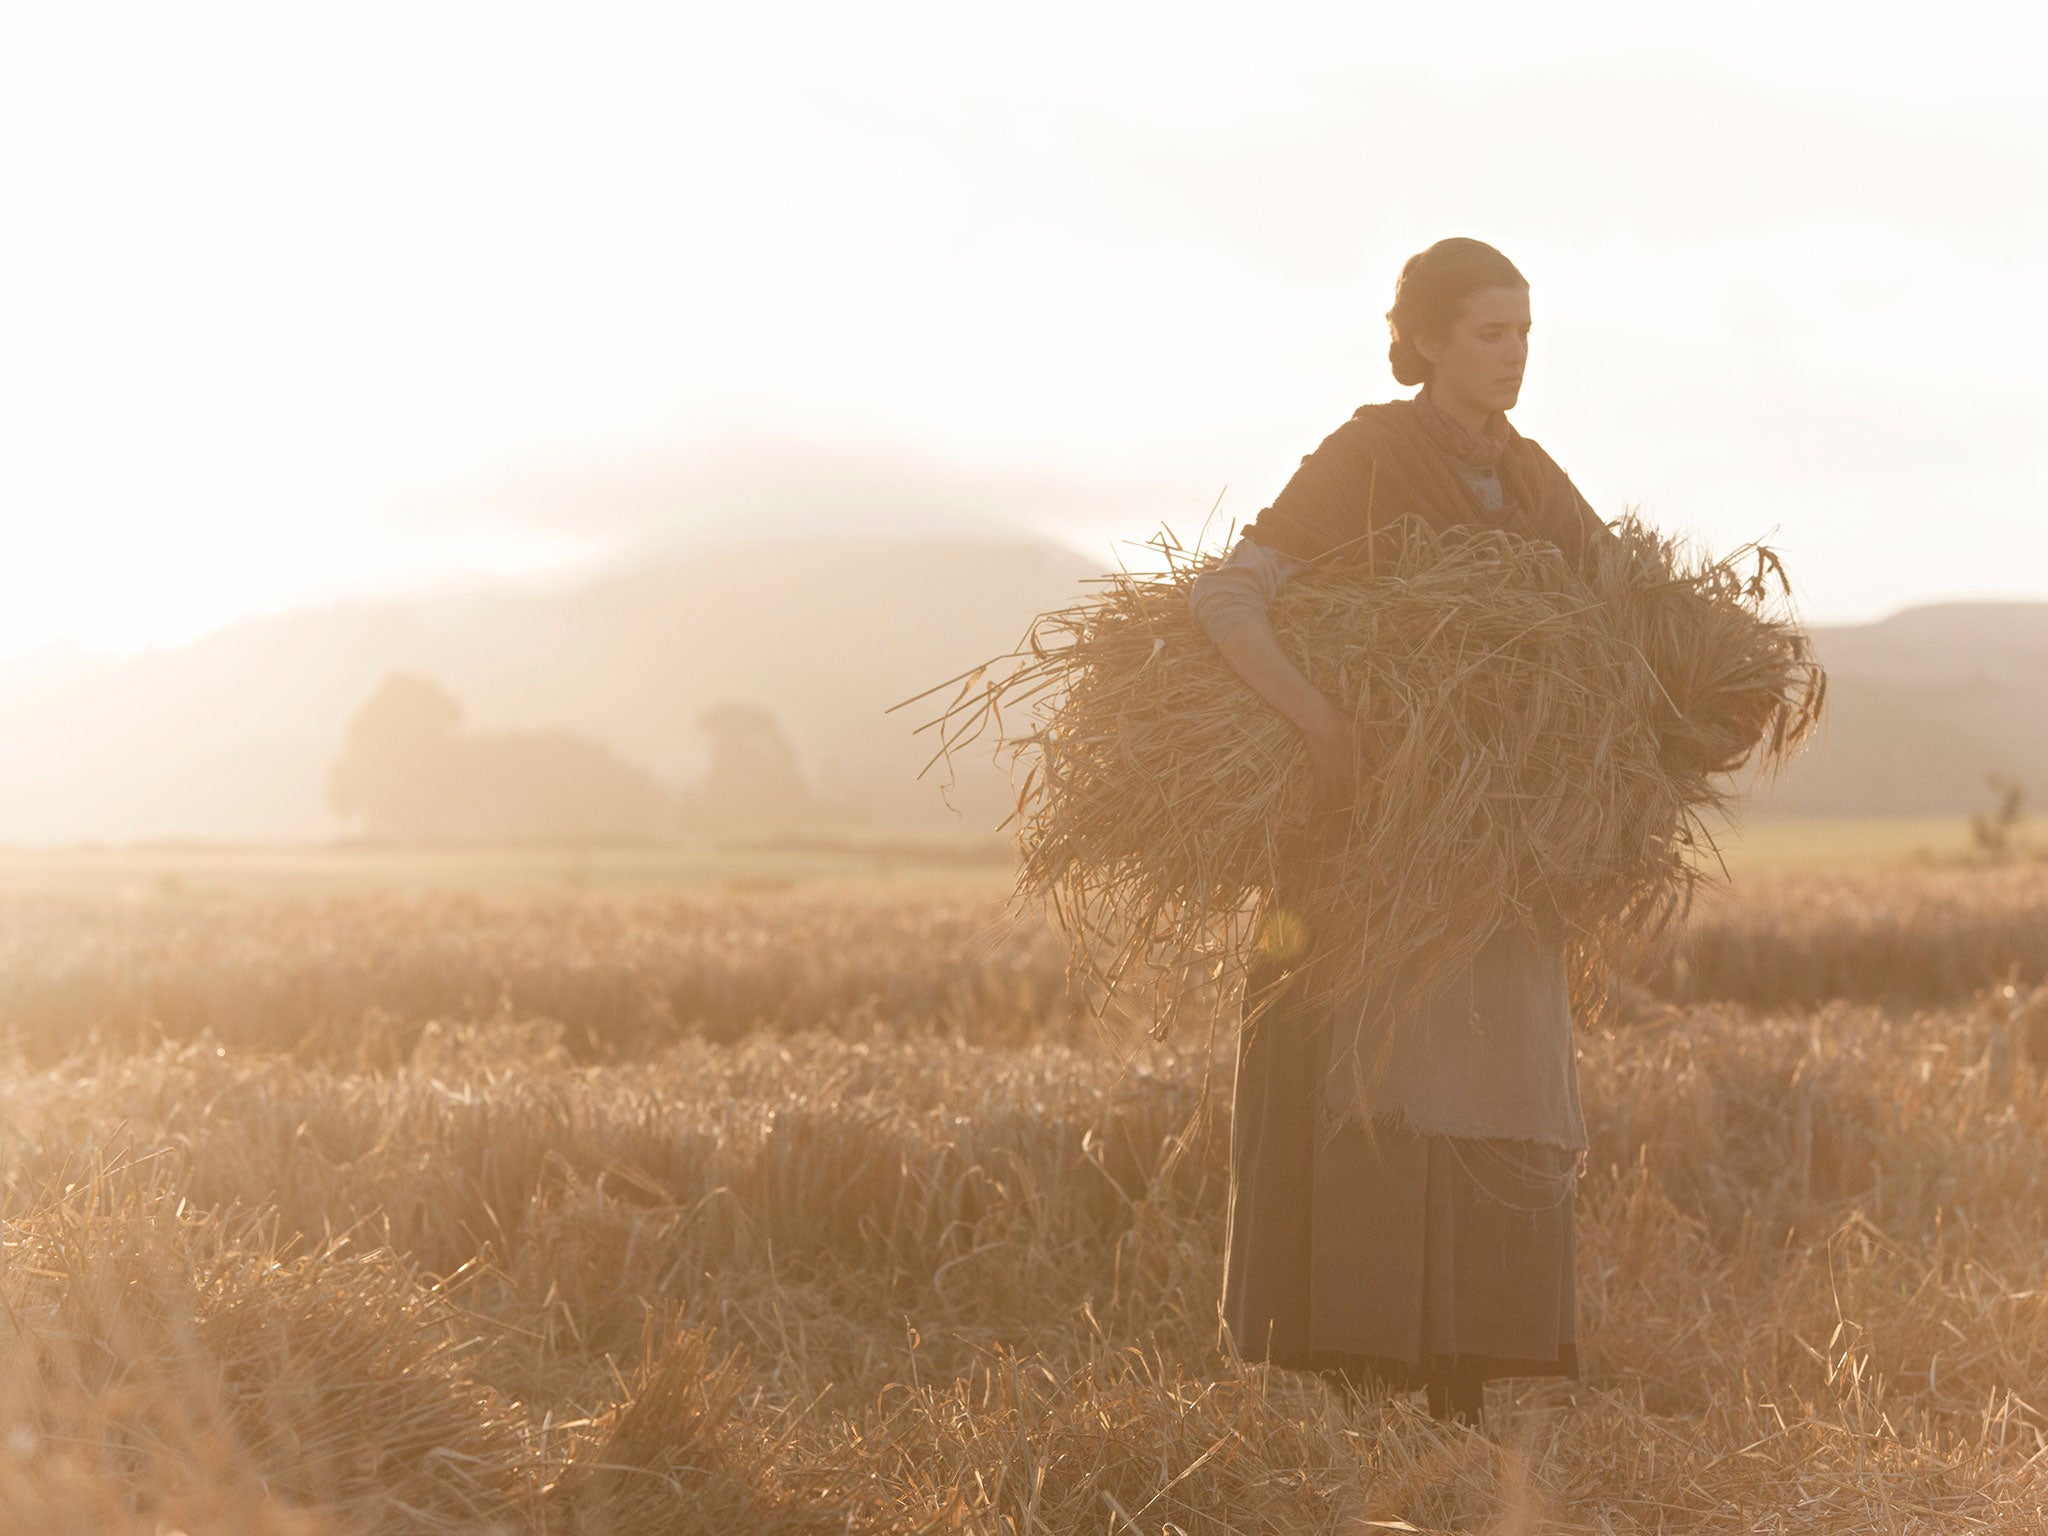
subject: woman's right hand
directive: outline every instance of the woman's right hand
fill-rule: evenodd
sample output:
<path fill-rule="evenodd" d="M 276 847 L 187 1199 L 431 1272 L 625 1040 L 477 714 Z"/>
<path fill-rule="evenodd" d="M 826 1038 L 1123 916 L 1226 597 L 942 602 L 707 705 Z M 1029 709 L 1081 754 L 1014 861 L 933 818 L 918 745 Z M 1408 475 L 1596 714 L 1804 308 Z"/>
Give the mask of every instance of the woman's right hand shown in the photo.
<path fill-rule="evenodd" d="M 1332 706 L 1326 716 L 1313 722 L 1304 731 L 1312 779 L 1318 808 L 1328 812 L 1348 810 L 1357 796 L 1359 755 L 1356 739 L 1348 723 Z"/>
<path fill-rule="evenodd" d="M 1304 733 L 1318 809 L 1348 811 L 1356 796 L 1360 757 L 1350 721 L 1301 672 L 1283 650 L 1266 620 L 1241 623 L 1217 642 L 1225 662 L 1265 701 Z"/>

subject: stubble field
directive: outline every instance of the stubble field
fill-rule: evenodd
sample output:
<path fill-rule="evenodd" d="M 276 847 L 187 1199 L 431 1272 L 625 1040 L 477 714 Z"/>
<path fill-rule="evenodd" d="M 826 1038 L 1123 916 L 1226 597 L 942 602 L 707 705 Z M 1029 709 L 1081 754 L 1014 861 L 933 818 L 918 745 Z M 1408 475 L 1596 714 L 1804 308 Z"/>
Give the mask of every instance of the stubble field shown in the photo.
<path fill-rule="evenodd" d="M 0 1265 L 0 1527 L 9 1532 L 1090 1532 L 2039 1531 L 2048 1487 L 2048 867 L 1747 873 L 1580 1043 L 1591 1149 L 1580 1193 L 1582 1380 L 1494 1385 L 1485 1434 L 1433 1424 L 1410 1399 L 1347 1400 L 1313 1379 L 1234 1362 L 1216 1327 L 1228 1131 L 1228 1027 L 1152 1044 L 1136 1019 L 1105 1031 L 1068 991 L 1059 943 L 982 896 L 925 892 L 521 894 L 77 889 L 0 896 L 4 1257 Z"/>

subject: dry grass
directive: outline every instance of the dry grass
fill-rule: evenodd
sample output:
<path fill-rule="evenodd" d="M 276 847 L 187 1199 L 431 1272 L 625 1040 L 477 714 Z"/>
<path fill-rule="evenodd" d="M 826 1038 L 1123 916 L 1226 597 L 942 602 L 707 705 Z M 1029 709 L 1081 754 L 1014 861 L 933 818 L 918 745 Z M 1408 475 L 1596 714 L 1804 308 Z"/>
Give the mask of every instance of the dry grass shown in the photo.
<path fill-rule="evenodd" d="M 1581 1199 L 1582 1382 L 1494 1386 L 1487 1436 L 1432 1424 L 1406 1400 L 1348 1401 L 1311 1379 L 1234 1363 L 1216 1340 L 1228 1070 L 1202 1051 L 1028 1035 L 1025 1011 L 975 1034 L 928 1014 L 851 1029 L 678 1030 L 601 1061 L 564 1048 L 564 1028 L 498 1012 L 387 1038 L 368 1059 L 191 1043 L 98 1051 L 1 1079 L 0 1530 L 18 1532 L 716 1531 L 1359 1532 L 1370 1519 L 1455 1531 L 2035 1531 L 2047 1491 L 2048 1003 L 2024 988 L 1918 1011 L 1835 1001 L 1798 1009 L 1719 1004 L 1672 1008 L 1582 1041 L 1591 1152 Z M 911 912 L 830 914 L 800 902 L 748 908 L 724 939 L 747 996 L 805 997 L 805 947 L 836 921 L 909 973 L 905 996 L 932 997 Z M 2020 877 L 1941 875 L 1856 897 L 1875 911 L 2024 910 Z M 1772 888 L 1766 912 L 1716 919 L 1757 934 L 1841 886 Z M 168 944 L 153 951 L 164 974 L 236 982 L 218 949 L 187 973 Z M 1785 975 L 1834 932 L 1819 919 L 1786 935 Z M 586 912 L 594 935 L 637 908 Z M 422 950 L 463 953 L 460 925 Z"/>
<path fill-rule="evenodd" d="M 1637 981 L 1665 998 L 1806 1007 L 1839 998 L 1927 1007 L 2006 982 L 2032 986 L 2048 980 L 2048 864 L 2026 864 L 1750 875 L 1729 896 L 1716 896 L 1693 913 L 1679 945 L 1641 966 Z"/>
<path fill-rule="evenodd" d="M 288 1050 L 300 1058 L 369 1067 L 404 1061 L 431 1029 L 495 1018 L 548 1019 L 561 1026 L 561 1047 L 584 1060 L 639 1056 L 681 1037 L 730 1040 L 757 1031 L 822 1030 L 845 1036 L 925 1031 L 1021 1042 L 1072 1028 L 1083 1009 L 1066 984 L 1064 944 L 1041 927 L 1007 923 L 995 902 L 957 897 L 823 899 L 807 895 L 494 898 L 471 894 L 272 896 L 228 891 L 138 898 L 36 894 L 0 898 L 0 1039 L 31 1064 L 59 1059 L 85 1045 L 118 1052 L 204 1038 L 231 1049 Z"/>
<path fill-rule="evenodd" d="M 1789 586 L 1773 553 L 1756 547 L 1719 561 L 1691 554 L 1629 518 L 1586 576 L 1553 545 L 1492 528 L 1435 530 L 1405 518 L 1344 561 L 1322 560 L 1291 581 L 1272 607 L 1273 631 L 1309 681 L 1347 717 L 1363 769 L 1346 815 L 1318 812 L 1299 731 L 1253 696 L 1191 617 L 1189 589 L 1215 557 L 1186 553 L 1162 535 L 1163 572 L 1106 579 L 1095 596 L 1037 620 L 1024 650 L 972 673 L 933 725 L 948 758 L 992 738 L 1016 758 L 1021 897 L 1045 900 L 1108 996 L 1141 977 L 1158 983 L 1148 1010 L 1164 1030 L 1185 1000 L 1209 1001 L 1198 979 L 1242 980 L 1256 951 L 1305 966 L 1331 999 L 1362 986 L 1366 1015 L 1392 1011 L 1441 972 L 1463 965 L 1500 925 L 1562 929 L 1587 1003 L 1604 991 L 1603 956 L 1640 946 L 1683 910 L 1713 851 L 1709 819 L 1726 805 L 1726 773 L 1753 760 L 1768 769 L 1798 748 L 1819 720 L 1825 680 L 1788 612 Z"/>
<path fill-rule="evenodd" d="M 1068 985 L 1066 942 L 1044 921 L 1010 922 L 993 899 L 880 896 L 488 898 L 453 894 L 411 898 L 366 894 L 314 898 L 199 892 L 137 900 L 47 895 L 0 897 L 0 1052 L 33 1067 L 85 1050 L 117 1054 L 201 1039 L 231 1050 L 288 1051 L 301 1061 L 376 1070 L 417 1058 L 476 1022 L 522 1020 L 575 1061 L 634 1060 L 686 1039 L 737 1040 L 756 1033 L 826 1033 L 849 1039 L 927 1035 L 992 1044 L 1095 1040 L 1086 995 Z M 2006 982 L 2048 982 L 2048 864 L 1998 866 L 1744 875 L 1739 891 L 1696 905 L 1672 950 L 1643 962 L 1633 979 L 1652 999 L 1806 1008 L 1835 998 L 1930 1007 Z"/>

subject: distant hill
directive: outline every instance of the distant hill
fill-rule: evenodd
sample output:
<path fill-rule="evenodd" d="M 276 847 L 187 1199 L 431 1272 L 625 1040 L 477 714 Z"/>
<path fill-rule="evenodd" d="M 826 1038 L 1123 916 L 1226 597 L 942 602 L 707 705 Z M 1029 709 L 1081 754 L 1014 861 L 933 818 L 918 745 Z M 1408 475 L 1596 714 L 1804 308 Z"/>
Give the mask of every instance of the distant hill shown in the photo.
<path fill-rule="evenodd" d="M 466 725 L 489 730 L 569 730 L 602 743 L 677 788 L 703 769 L 698 715 L 719 700 L 761 705 L 782 721 L 818 788 L 860 802 L 882 829 L 987 832 L 1005 811 L 1002 781 L 991 773 L 968 787 L 960 817 L 947 811 L 934 784 L 913 778 L 929 754 L 913 711 L 887 716 L 886 707 L 1017 644 L 1034 613 L 1069 601 L 1092 567 L 1076 553 L 1048 543 L 845 540 L 706 551 L 645 560 L 569 588 L 365 604 L 245 621 L 175 649 L 116 659 L 51 649 L 0 662 L 0 717 L 11 725 L 12 748 L 0 757 L 0 842 L 213 838 L 322 839 L 345 830 L 327 807 L 327 780 L 348 720 L 390 670 L 404 668 L 435 679 L 463 705 Z"/>
<path fill-rule="evenodd" d="M 1753 814 L 1786 816 L 1958 814 L 1988 805 L 1985 774 L 1996 771 L 2020 780 L 2035 811 L 2048 810 L 2048 603 L 1941 604 L 1907 610 L 1874 624 L 1817 629 L 1816 646 L 1829 674 L 1829 706 L 1818 741 L 1778 783 L 1765 789 L 1754 801 Z"/>
<path fill-rule="evenodd" d="M 371 603 L 242 622 L 180 648 L 115 659 L 51 649 L 0 662 L 0 717 L 10 725 L 10 749 L 0 756 L 0 843 L 159 839 L 323 839 L 346 830 L 327 806 L 327 782 L 347 721 L 389 670 L 410 669 L 445 686 L 476 730 L 571 731 L 600 742 L 665 784 L 680 788 L 703 769 L 698 714 L 721 699 L 765 707 L 783 723 L 817 789 L 861 803 L 879 831 L 986 832 L 1007 809 L 1003 781 L 985 772 L 964 785 L 957 818 L 915 773 L 930 751 L 909 729 L 927 710 L 885 715 L 886 706 L 1014 645 L 1035 613 L 1071 601 L 1094 565 L 1055 544 L 848 539 L 710 550 L 653 558 L 562 589 Z M 1753 815 L 1958 814 L 1986 803 L 1985 772 L 2019 776 L 2038 810 L 2048 796 L 2048 603 L 1934 606 L 1816 634 L 1831 675 L 1830 715 L 1818 746 L 1754 801 Z"/>

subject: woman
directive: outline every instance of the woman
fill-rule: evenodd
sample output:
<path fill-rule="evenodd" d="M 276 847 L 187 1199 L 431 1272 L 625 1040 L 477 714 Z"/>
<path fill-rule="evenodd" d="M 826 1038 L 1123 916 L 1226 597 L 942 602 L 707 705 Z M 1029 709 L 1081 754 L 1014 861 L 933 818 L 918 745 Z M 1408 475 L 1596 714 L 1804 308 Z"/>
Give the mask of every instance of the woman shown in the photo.
<path fill-rule="evenodd" d="M 1265 1005 L 1241 1034 L 1236 1072 L 1224 1314 L 1239 1351 L 1290 1367 L 1426 1390 L 1432 1414 L 1477 1424 L 1486 1379 L 1515 1375 L 1576 1375 L 1573 1186 L 1586 1135 L 1580 1113 L 1562 932 L 1504 929 L 1490 937 L 1469 966 L 1436 978 L 1395 1026 L 1342 1006 L 1311 1011 L 1277 982 L 1278 965 L 1253 971 L 1246 1010 Z M 1521 388 L 1530 325 L 1528 283 L 1498 250 L 1472 239 L 1445 239 L 1405 263 L 1388 317 L 1395 379 L 1423 388 L 1412 398 L 1365 406 L 1320 445 L 1246 531 L 1230 558 L 1193 583 L 1193 613 L 1244 682 L 1301 730 L 1321 802 L 1340 813 L 1363 771 L 1347 720 L 1286 656 L 1265 619 L 1267 604 L 1309 562 L 1355 552 L 1373 528 L 1410 514 L 1439 527 L 1485 523 L 1548 539 L 1582 563 L 1610 533 L 1553 460 L 1505 420 Z M 1340 1071 L 1368 1054 L 1375 1066 L 1368 1075 Z"/>

